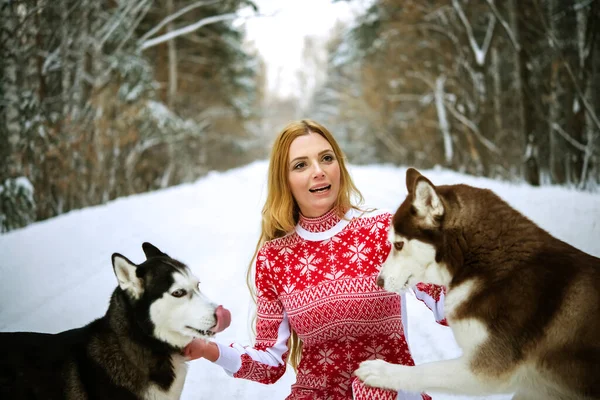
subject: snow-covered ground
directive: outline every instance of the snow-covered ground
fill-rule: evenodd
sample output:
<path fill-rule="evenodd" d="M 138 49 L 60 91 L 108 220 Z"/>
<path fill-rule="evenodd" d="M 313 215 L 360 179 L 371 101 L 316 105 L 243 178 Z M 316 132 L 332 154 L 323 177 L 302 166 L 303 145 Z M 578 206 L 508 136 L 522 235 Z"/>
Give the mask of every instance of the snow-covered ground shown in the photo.
<path fill-rule="evenodd" d="M 116 284 L 110 260 L 113 252 L 120 252 L 135 262 L 143 261 L 142 242 L 148 241 L 189 265 L 200 278 L 206 294 L 232 311 L 232 326 L 216 339 L 226 343 L 233 341 L 250 344 L 250 299 L 245 279 L 247 267 L 259 234 L 260 211 L 266 192 L 266 162 L 257 162 L 241 168 L 221 173 L 212 173 L 192 184 L 182 185 L 157 192 L 117 199 L 105 205 L 76 211 L 0 236 L 0 272 L 2 277 L 0 295 L 0 331 L 25 330 L 55 332 L 80 326 L 104 314 L 110 295 Z M 443 170 L 422 171 L 434 184 L 463 183 L 491 189 L 550 233 L 584 251 L 600 257 L 600 194 L 583 193 L 557 187 L 534 188 L 473 177 Z M 271 386 L 230 378 L 219 367 L 204 360 L 191 361 L 183 399 L 285 399 L 295 376 L 290 368 L 279 382 Z M 436 324 L 427 308 L 409 295 L 409 343 L 417 363 L 456 356 L 459 352 L 449 329 Z M 394 210 L 405 196 L 405 168 L 372 165 L 350 167 L 355 181 L 364 194 L 367 205 Z M 469 399 L 465 397 L 437 394 L 434 399 Z M 510 398 L 496 395 L 495 399 Z"/>

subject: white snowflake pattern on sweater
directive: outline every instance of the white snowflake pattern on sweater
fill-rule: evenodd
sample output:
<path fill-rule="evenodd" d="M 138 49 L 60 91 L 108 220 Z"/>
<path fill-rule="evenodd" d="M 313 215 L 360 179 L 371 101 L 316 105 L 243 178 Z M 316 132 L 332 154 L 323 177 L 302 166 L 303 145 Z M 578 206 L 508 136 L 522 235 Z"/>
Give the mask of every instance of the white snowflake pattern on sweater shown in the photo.
<path fill-rule="evenodd" d="M 302 358 L 298 369 L 296 382 L 286 400 L 330 399 L 334 400 L 363 399 L 428 399 L 430 396 L 395 392 L 366 387 L 352 375 L 361 362 L 368 359 L 382 359 L 395 364 L 414 365 L 405 337 L 405 324 L 401 296 L 384 291 L 375 284 L 376 277 L 391 248 L 386 235 L 392 216 L 388 213 L 365 213 L 351 209 L 342 220 L 333 211 L 316 219 L 301 218 L 295 232 L 267 243 L 260 250 L 257 258 L 255 280 L 257 292 L 257 337 L 254 347 L 244 347 L 234 343 L 229 347 L 218 345 L 222 356 L 216 361 L 235 377 L 269 384 L 278 380 L 285 371 L 288 352 L 287 341 L 292 328 L 303 341 Z M 435 305 L 443 299 L 443 290 L 431 285 L 418 288 L 420 298 L 435 311 L 440 308 Z"/>

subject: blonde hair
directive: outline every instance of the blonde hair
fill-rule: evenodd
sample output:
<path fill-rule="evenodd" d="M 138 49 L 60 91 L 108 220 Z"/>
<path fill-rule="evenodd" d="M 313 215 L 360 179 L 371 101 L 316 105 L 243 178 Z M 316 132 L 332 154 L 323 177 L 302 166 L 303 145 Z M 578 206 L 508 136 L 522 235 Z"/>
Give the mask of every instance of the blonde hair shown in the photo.
<path fill-rule="evenodd" d="M 261 233 L 247 271 L 247 283 L 253 299 L 256 304 L 256 296 L 252 279 L 256 256 L 265 242 L 282 237 L 291 232 L 299 221 L 300 210 L 291 192 L 288 182 L 289 149 L 292 143 L 297 137 L 314 133 L 321 135 L 331 146 L 340 168 L 340 189 L 334 205 L 338 215 L 341 219 L 349 208 L 357 208 L 363 201 L 363 196 L 354 184 L 346 167 L 344 154 L 332 134 L 323 126 L 311 120 L 306 119 L 289 123 L 277 136 L 272 147 L 268 171 L 268 180 L 267 197 L 262 210 L 262 216 Z M 301 359 L 302 347 L 302 342 L 293 330 L 288 342 L 289 354 L 288 361 L 295 371 Z M 253 328 L 255 323 L 256 315 L 254 315 Z M 355 198 L 356 205 L 351 202 Z"/>

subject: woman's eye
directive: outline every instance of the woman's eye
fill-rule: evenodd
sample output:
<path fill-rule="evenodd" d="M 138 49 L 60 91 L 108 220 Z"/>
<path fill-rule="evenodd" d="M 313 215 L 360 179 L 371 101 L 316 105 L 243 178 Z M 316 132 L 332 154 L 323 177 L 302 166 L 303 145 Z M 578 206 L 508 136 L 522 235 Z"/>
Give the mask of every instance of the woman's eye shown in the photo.
<path fill-rule="evenodd" d="M 334 160 L 334 156 L 329 154 L 324 156 L 323 157 L 323 161 L 328 162 L 330 162 Z"/>
<path fill-rule="evenodd" d="M 295 164 L 293 168 L 296 169 L 300 169 L 304 168 L 305 164 L 304 162 L 300 162 L 296 164 Z"/>
<path fill-rule="evenodd" d="M 399 242 L 394 242 L 394 247 L 396 251 L 401 251 L 403 247 L 404 243 L 404 241 L 397 241 Z"/>
<path fill-rule="evenodd" d="M 185 296 L 187 293 L 188 292 L 184 289 L 177 289 L 171 293 L 172 296 L 178 298 Z"/>

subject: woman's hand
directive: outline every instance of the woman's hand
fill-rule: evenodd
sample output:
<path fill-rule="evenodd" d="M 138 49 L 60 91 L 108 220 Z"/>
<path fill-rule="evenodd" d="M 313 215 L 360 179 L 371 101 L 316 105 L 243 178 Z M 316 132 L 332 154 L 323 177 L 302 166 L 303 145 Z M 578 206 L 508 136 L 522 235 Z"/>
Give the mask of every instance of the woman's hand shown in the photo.
<path fill-rule="evenodd" d="M 200 358 L 204 358 L 212 362 L 216 361 L 219 357 L 219 352 L 218 347 L 215 342 L 208 341 L 204 339 L 195 339 L 185 347 L 183 352 L 186 357 L 190 360 L 192 360 Z"/>
<path fill-rule="evenodd" d="M 220 354 L 216 343 L 208 341 L 204 339 L 195 339 L 185 347 L 183 352 L 186 357 L 190 360 L 201 358 L 205 358 L 213 362 L 217 360 Z M 215 310 L 215 314 L 217 321 L 216 325 L 210 329 L 213 332 L 218 333 L 229 327 L 231 320 L 231 313 L 220 304 Z"/>

